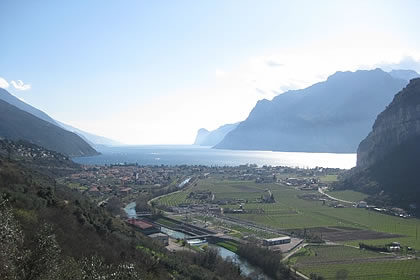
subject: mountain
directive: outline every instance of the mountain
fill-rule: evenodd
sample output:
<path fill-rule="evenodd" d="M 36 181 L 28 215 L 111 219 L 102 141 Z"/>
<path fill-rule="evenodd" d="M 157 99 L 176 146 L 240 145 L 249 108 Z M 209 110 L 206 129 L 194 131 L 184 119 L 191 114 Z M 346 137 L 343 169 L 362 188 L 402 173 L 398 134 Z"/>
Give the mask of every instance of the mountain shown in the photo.
<path fill-rule="evenodd" d="M 0 100 L 2 100 L 12 105 L 37 117 L 52 124 L 57 125 L 56 121 L 49 116 L 45 113 L 38 109 L 22 101 L 8 92 L 8 91 L 2 88 L 0 88 Z"/>
<path fill-rule="evenodd" d="M 65 129 L 78 135 L 91 145 L 94 146 L 98 145 L 115 146 L 122 144 L 113 140 L 100 136 L 95 135 L 78 129 L 63 123 L 55 120 L 48 115 L 42 111 L 22 101 L 8 92 L 7 90 L 0 88 L 0 99 L 10 104 L 39 118 L 50 123 Z"/>
<path fill-rule="evenodd" d="M 376 117 L 391 101 L 394 95 L 407 84 L 406 80 L 396 78 L 380 69 L 373 70 L 361 70 L 354 72 L 337 72 L 329 77 L 326 81 L 315 84 L 305 89 L 289 91 L 277 96 L 271 101 L 265 99 L 258 102 L 245 121 L 241 123 L 222 140 L 215 148 L 225 149 L 266 150 L 304 152 L 344 152 L 351 153 L 356 152 L 359 143 L 369 132 Z"/>
<path fill-rule="evenodd" d="M 92 147 L 77 135 L 61 128 L 51 123 L 39 118 L 8 103 L 0 99 L 0 137 L 15 140 L 19 139 L 28 141 L 29 142 L 72 157 L 77 156 L 86 156 L 98 154 Z"/>
<path fill-rule="evenodd" d="M 63 123 L 58 121 L 56 121 L 61 127 L 80 136 L 83 139 L 91 145 L 95 147 L 104 146 L 117 146 L 122 145 L 121 143 L 111 139 L 101 136 L 96 135 L 79 129 L 69 125 Z"/>
<path fill-rule="evenodd" d="M 194 145 L 208 146 L 214 146 L 221 142 L 228 133 L 236 128 L 239 123 L 236 123 L 232 124 L 228 124 L 221 126 L 213 131 L 209 131 L 203 128 L 198 131 L 196 139 L 194 143 Z"/>
<path fill-rule="evenodd" d="M 412 70 L 393 70 L 389 72 L 390 75 L 395 78 L 406 80 L 407 82 L 415 78 L 419 78 L 420 76 L 416 71 Z"/>
<path fill-rule="evenodd" d="M 387 108 L 381 113 L 378 116 L 369 135 L 360 143 L 357 154 L 357 166 L 341 184 L 341 188 L 347 188 L 354 189 L 377 195 L 374 203 L 389 201 L 408 208 L 416 204 L 420 207 L 420 187 L 418 179 L 418 168 L 420 165 L 420 77 L 410 81 L 406 88 L 397 94 Z M 381 193 L 380 197 L 376 194 Z"/>
<path fill-rule="evenodd" d="M 195 138 L 194 145 L 202 145 L 202 142 L 204 142 L 206 138 L 210 133 L 211 132 L 204 128 L 200 128 L 197 133 L 196 140 Z"/>
<path fill-rule="evenodd" d="M 396 95 L 390 105 L 381 113 L 378 116 L 369 135 L 360 143 L 357 154 L 357 166 L 363 168 L 368 167 L 381 160 L 391 151 L 402 145 L 407 141 L 414 137 L 420 137 L 420 78 L 412 80 L 405 89 Z"/>

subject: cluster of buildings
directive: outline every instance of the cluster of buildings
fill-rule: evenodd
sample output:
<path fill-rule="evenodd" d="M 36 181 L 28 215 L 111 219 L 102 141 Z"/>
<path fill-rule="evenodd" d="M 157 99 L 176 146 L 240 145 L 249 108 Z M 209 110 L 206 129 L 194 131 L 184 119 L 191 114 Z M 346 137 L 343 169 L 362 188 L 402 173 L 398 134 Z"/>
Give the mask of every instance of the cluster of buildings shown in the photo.
<path fill-rule="evenodd" d="M 126 222 L 137 230 L 166 246 L 169 244 L 169 237 L 168 235 L 161 232 L 161 228 L 157 225 L 148 221 L 143 220 L 134 218 L 130 218 Z"/>
<path fill-rule="evenodd" d="M 13 157 L 17 157 L 21 159 L 31 160 L 59 160 L 63 161 L 68 159 L 68 157 L 56 152 L 48 150 L 44 148 L 24 142 L 25 143 L 19 142 L 15 142 L 7 140 L 0 139 L 0 154 L 6 155 L 13 150 Z"/>
<path fill-rule="evenodd" d="M 195 167 L 189 167 L 149 166 L 127 165 L 112 165 L 110 166 L 84 166 L 80 172 L 72 174 L 64 179 L 69 183 L 77 184 L 80 190 L 88 195 L 96 197 L 111 195 L 123 197 L 130 194 L 135 194 L 146 190 L 149 188 L 156 188 L 165 187 L 176 181 L 183 179 L 186 176 L 191 175 L 196 173 Z M 182 183 L 188 183 L 185 179 Z"/>

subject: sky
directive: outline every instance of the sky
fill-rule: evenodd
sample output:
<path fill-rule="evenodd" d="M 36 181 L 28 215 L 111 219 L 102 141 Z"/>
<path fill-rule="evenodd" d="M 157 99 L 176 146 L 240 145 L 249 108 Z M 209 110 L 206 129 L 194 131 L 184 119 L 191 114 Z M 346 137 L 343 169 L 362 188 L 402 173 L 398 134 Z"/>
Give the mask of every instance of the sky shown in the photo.
<path fill-rule="evenodd" d="M 410 68 L 420 72 L 420 3 L 415 0 L 346 1 L 216 0 L 209 1 L 181 0 L 129 0 L 119 1 L 103 0 L 41 1 L 0 0 L 0 86 L 31 105 L 44 111 L 55 119 L 92 133 L 108 137 L 126 144 L 192 144 L 198 128 L 214 129 L 224 124 L 245 120 L 257 101 L 264 98 L 269 99 L 288 90 L 302 88 L 323 80 L 337 71 L 351 71 L 381 67 L 386 70 Z"/>

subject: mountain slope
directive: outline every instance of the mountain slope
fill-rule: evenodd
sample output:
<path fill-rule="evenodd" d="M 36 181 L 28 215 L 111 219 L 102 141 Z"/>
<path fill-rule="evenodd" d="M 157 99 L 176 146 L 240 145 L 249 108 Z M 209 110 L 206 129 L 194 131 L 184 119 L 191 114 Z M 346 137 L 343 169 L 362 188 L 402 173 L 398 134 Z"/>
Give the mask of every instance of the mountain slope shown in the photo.
<path fill-rule="evenodd" d="M 228 124 L 221 126 L 213 131 L 209 131 L 203 128 L 198 131 L 194 145 L 208 146 L 212 146 L 216 145 L 221 142 L 228 133 L 236 128 L 239 123 L 235 123 L 233 124 Z"/>
<path fill-rule="evenodd" d="M 97 153 L 91 146 L 78 136 L 46 121 L 38 118 L 33 115 L 18 108 L 0 99 L 0 137 L 14 140 L 18 139 L 25 140 L 29 142 L 46 148 L 58 152 L 62 153 L 68 156 L 82 156 L 95 155 Z"/>
<path fill-rule="evenodd" d="M 12 105 L 37 117 L 52 124 L 57 125 L 56 121 L 49 116 L 45 113 L 38 109 L 22 101 L 16 97 L 14 96 L 4 89 L 0 88 L 0 100 L 2 100 Z"/>
<path fill-rule="evenodd" d="M 383 193 L 377 199 L 381 201 L 387 200 L 407 208 L 411 205 L 416 204 L 420 207 L 420 185 L 418 182 L 418 168 L 420 165 L 420 78 L 411 80 L 405 88 L 395 96 L 392 102 L 377 118 L 370 133 L 359 145 L 357 156 L 357 166 L 342 183 L 340 187 L 355 189 L 373 194 Z"/>
<path fill-rule="evenodd" d="M 0 100 L 6 101 L 8 103 L 41 119 L 50 123 L 56 125 L 69 131 L 75 133 L 81 137 L 87 142 L 91 145 L 104 145 L 111 146 L 120 145 L 120 143 L 110 139 L 92 134 L 78 129 L 55 120 L 48 115 L 42 111 L 22 101 L 8 92 L 7 90 L 0 88 Z"/>
<path fill-rule="evenodd" d="M 262 100 L 258 102 L 246 120 L 239 124 L 237 128 L 227 134 L 223 141 L 214 148 L 231 149 L 290 151 L 311 152 L 356 152 L 358 144 L 368 133 L 376 117 L 392 99 L 395 93 L 402 89 L 407 83 L 407 81 L 395 78 L 380 69 L 370 70 L 371 71 L 338 72 L 331 76 L 325 81 L 301 90 L 289 91 L 276 97 L 272 101 Z"/>
<path fill-rule="evenodd" d="M 122 145 L 122 144 L 114 140 L 101 136 L 90 133 L 71 126 L 58 121 L 56 121 L 59 125 L 60 126 L 65 129 L 78 135 L 92 146 L 101 146 L 99 145 L 108 146 L 117 146 Z"/>
<path fill-rule="evenodd" d="M 420 78 L 411 80 L 407 87 L 395 96 L 391 104 L 381 113 L 378 116 L 369 135 L 360 143 L 357 155 L 357 166 L 365 168 L 379 161 L 392 150 L 400 146 L 405 142 L 416 136 L 420 136 Z"/>
<path fill-rule="evenodd" d="M 70 174 L 79 171 L 81 167 L 59 154 L 25 143 L 0 140 L 0 268 L 0 279 L 36 279 L 87 280 L 100 279 L 107 280 L 122 279 L 127 280 L 142 279 L 146 280 L 187 279 L 219 280 L 224 279 L 245 279 L 233 263 L 225 262 L 210 251 L 193 253 L 186 251 L 174 253 L 168 250 L 157 242 L 133 229 L 120 219 L 112 216 L 105 207 L 100 207 L 85 196 L 64 185 L 57 180 L 60 175 L 54 175 L 57 168 Z M 23 274 L 31 277 L 17 277 Z M 51 175 L 43 173 L 47 169 Z M 45 232 L 45 224 L 50 230 Z M 33 277 L 35 271 L 37 277 Z"/>

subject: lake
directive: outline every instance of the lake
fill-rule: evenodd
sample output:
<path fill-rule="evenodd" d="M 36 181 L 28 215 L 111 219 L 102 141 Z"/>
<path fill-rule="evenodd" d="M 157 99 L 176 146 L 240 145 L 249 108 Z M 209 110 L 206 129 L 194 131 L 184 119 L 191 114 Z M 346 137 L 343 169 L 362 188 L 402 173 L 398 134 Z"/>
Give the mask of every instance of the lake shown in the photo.
<path fill-rule="evenodd" d="M 251 151 L 210 149 L 212 148 L 207 147 L 188 145 L 171 145 L 163 146 L 147 145 L 145 146 L 104 147 L 97 150 L 102 154 L 97 156 L 73 158 L 74 161 L 81 164 L 94 165 L 105 165 L 125 163 L 136 163 L 140 165 L 196 165 L 219 166 L 236 166 L 246 164 L 256 164 L 260 166 L 264 165 L 298 167 L 305 168 L 323 167 L 349 169 L 356 165 L 356 154 L 316 153 L 290 152 Z"/>

